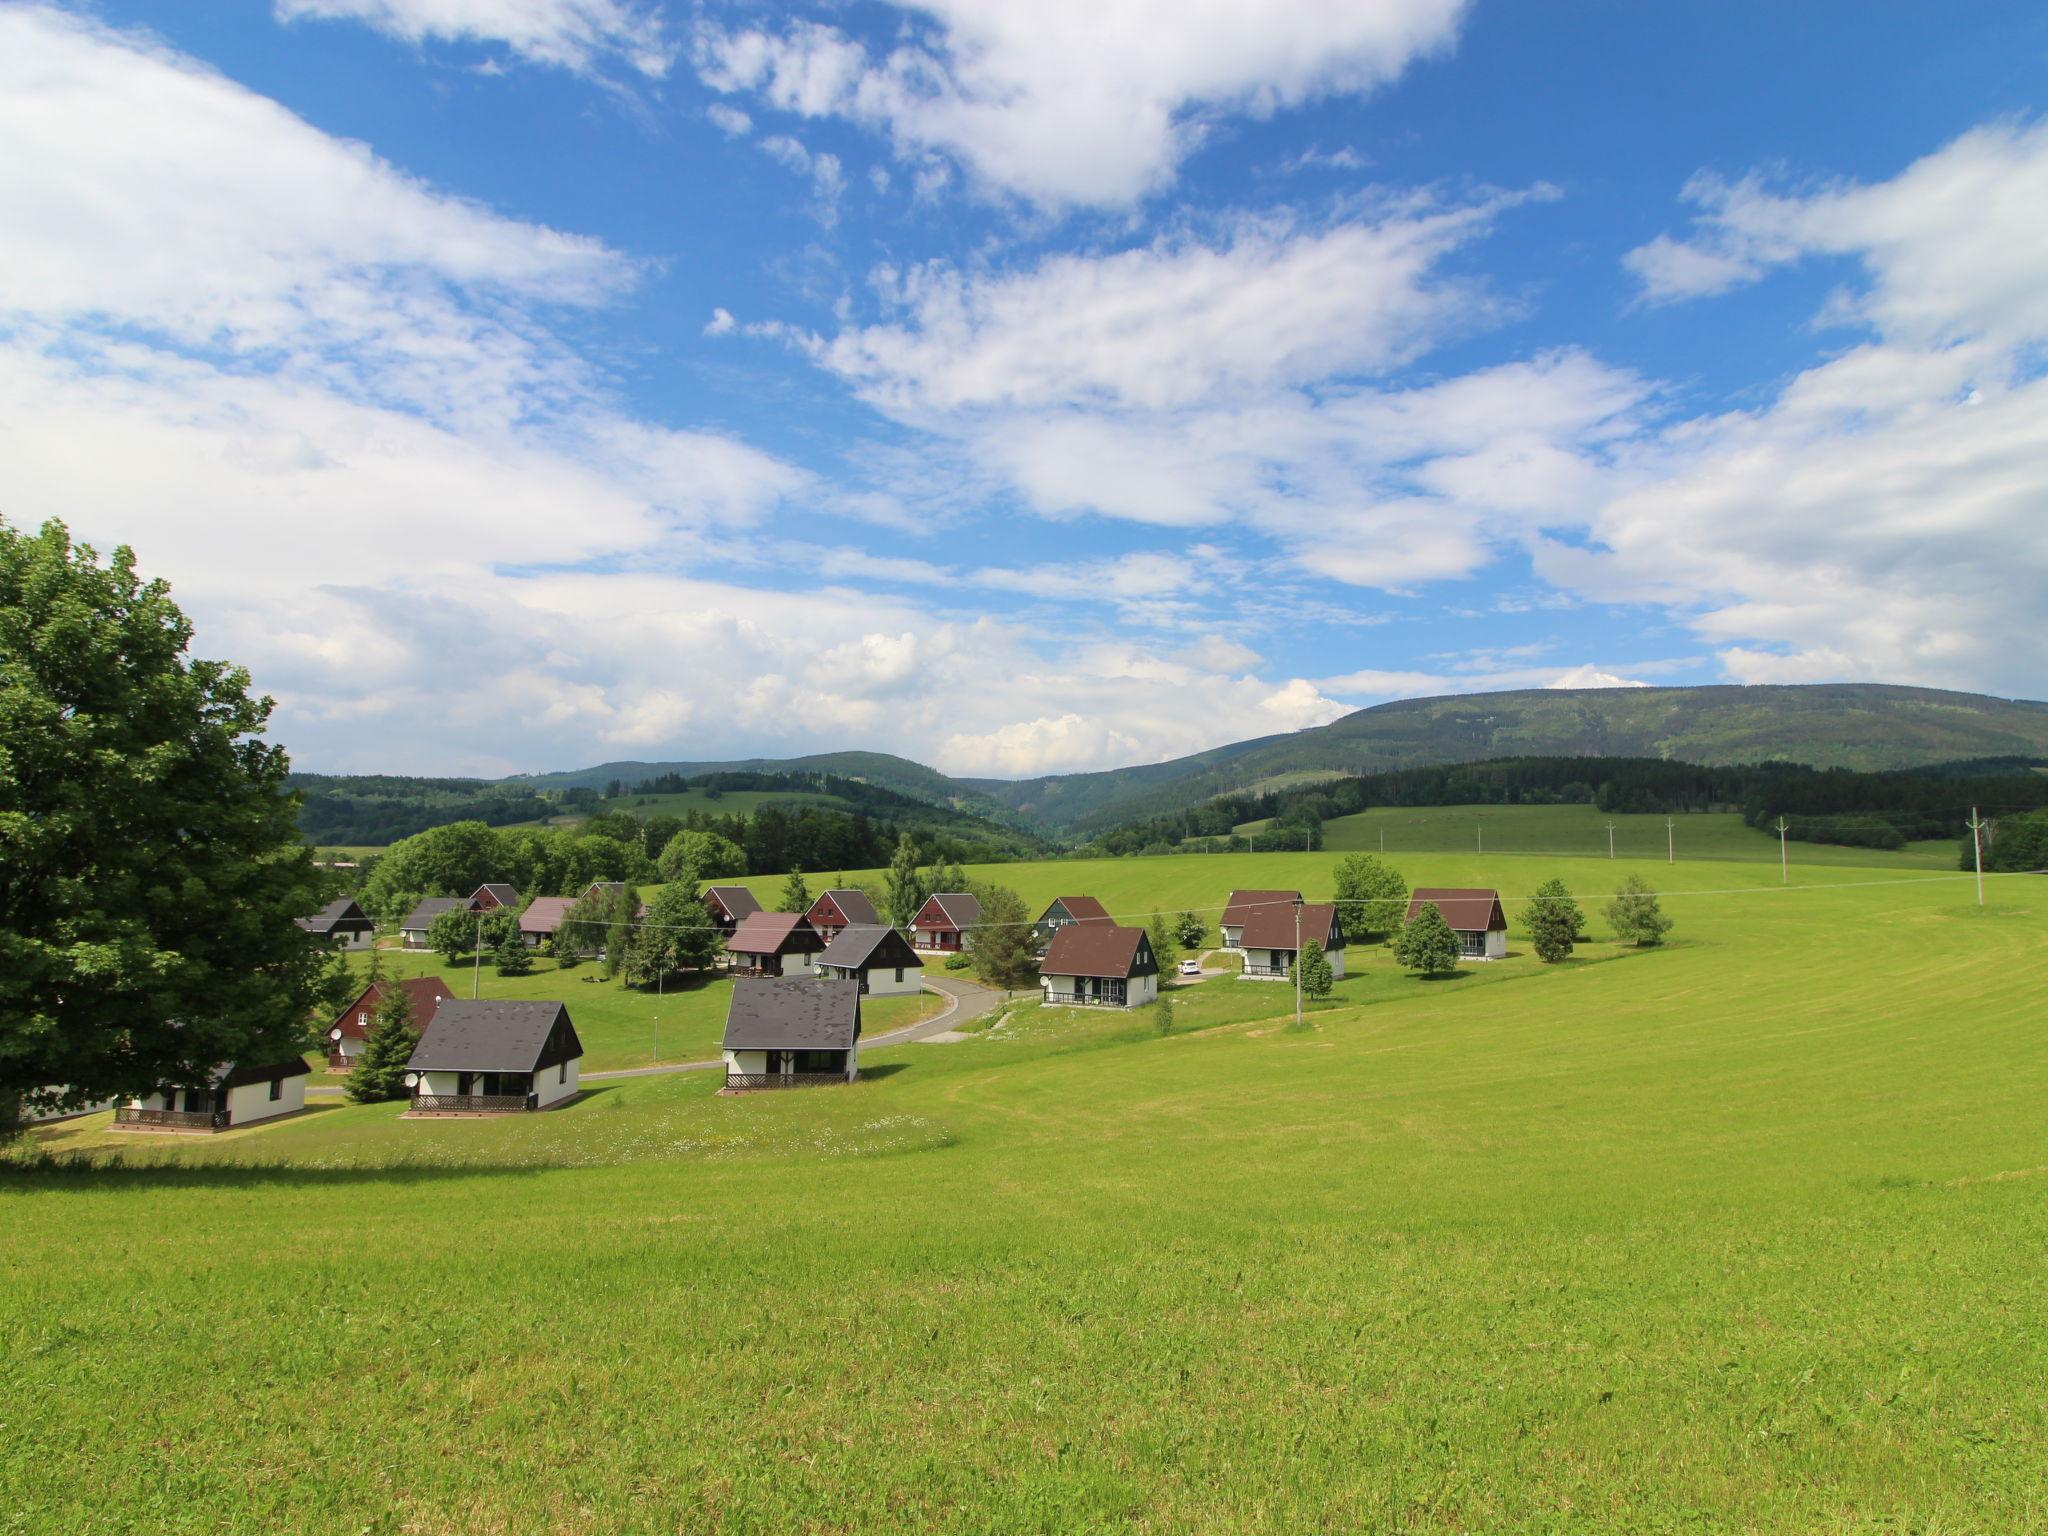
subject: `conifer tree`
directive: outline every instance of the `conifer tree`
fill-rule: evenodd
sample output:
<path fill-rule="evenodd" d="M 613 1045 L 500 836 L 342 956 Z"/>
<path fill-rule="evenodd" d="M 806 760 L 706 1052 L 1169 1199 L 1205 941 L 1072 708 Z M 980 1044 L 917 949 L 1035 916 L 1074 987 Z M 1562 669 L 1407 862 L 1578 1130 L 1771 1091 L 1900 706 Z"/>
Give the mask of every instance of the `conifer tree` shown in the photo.
<path fill-rule="evenodd" d="M 801 914 L 808 911 L 813 901 L 800 866 L 793 866 L 785 880 L 779 897 L 777 911 L 786 914 Z"/>
<path fill-rule="evenodd" d="M 500 977 L 517 977 L 529 974 L 533 968 L 532 955 L 516 927 L 508 927 L 493 952 L 492 960 Z"/>
<path fill-rule="evenodd" d="M 909 833 L 903 833 L 886 872 L 886 916 L 891 924 L 900 928 L 907 928 L 923 904 L 926 895 L 918 867 L 916 847 Z"/>
<path fill-rule="evenodd" d="M 1303 948 L 1299 956 L 1300 982 L 1304 995 L 1311 998 L 1323 998 L 1330 995 L 1334 987 L 1335 976 L 1327 956 L 1319 942 L 1305 938 Z"/>
<path fill-rule="evenodd" d="M 991 885 L 977 889 L 982 915 L 966 934 L 967 951 L 976 977 L 988 986 L 1009 989 L 1034 986 L 1038 976 L 1038 958 L 1031 939 L 1030 916 L 1020 896 L 1006 887 Z"/>
<path fill-rule="evenodd" d="M 380 1102 L 405 1097 L 404 1072 L 422 1034 L 415 1021 L 410 998 L 403 987 L 394 982 L 387 987 L 373 1015 L 369 1032 L 346 1081 L 345 1092 L 356 1103 Z"/>

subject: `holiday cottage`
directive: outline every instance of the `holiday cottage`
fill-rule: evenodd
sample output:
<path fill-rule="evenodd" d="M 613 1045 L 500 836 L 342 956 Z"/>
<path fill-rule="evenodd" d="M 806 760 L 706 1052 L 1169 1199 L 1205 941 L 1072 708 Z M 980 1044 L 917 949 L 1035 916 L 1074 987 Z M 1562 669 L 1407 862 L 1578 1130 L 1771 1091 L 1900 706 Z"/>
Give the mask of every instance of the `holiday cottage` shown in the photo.
<path fill-rule="evenodd" d="M 351 1070 L 374 1023 L 376 1012 L 394 987 L 402 990 L 409 999 L 414 1027 L 423 1032 L 431 1022 L 440 1003 L 455 995 L 438 975 L 392 982 L 373 981 L 333 1019 L 324 1037 L 329 1069 L 337 1073 Z"/>
<path fill-rule="evenodd" d="M 979 920 L 981 909 L 978 899 L 969 892 L 934 893 L 922 906 L 910 925 L 913 946 L 922 950 L 953 953 L 963 950 L 965 933 Z"/>
<path fill-rule="evenodd" d="M 470 904 L 463 897 L 430 897 L 422 900 L 400 925 L 399 932 L 403 948 L 421 951 L 430 947 L 428 934 L 435 919 L 450 910 L 468 910 Z"/>
<path fill-rule="evenodd" d="M 1406 917 L 1413 919 L 1425 905 L 1435 905 L 1457 936 L 1461 959 L 1487 960 L 1505 957 L 1507 925 L 1502 904 L 1496 890 L 1481 888 L 1417 888 L 1412 893 Z"/>
<path fill-rule="evenodd" d="M 701 898 L 714 924 L 729 938 L 746 918 L 764 910 L 759 900 L 748 887 L 728 884 L 705 887 Z"/>
<path fill-rule="evenodd" d="M 117 1131 L 207 1133 L 259 1123 L 304 1110 L 308 1067 L 303 1059 L 293 1057 L 267 1063 L 225 1065 L 216 1069 L 197 1085 L 166 1087 L 126 1101 L 116 1106 L 113 1129 Z"/>
<path fill-rule="evenodd" d="M 1245 958 L 1240 979 L 1285 980 L 1292 976 L 1298 946 L 1315 942 L 1327 956 L 1333 977 L 1341 978 L 1345 973 L 1345 937 L 1340 918 L 1333 904 L 1298 903 L 1292 900 L 1283 905 L 1262 903 L 1247 911 L 1239 930 L 1239 947 Z"/>
<path fill-rule="evenodd" d="M 374 939 L 374 924 L 353 899 L 344 897 L 331 902 L 313 916 L 296 919 L 297 926 L 309 933 L 326 940 L 338 948 L 348 950 L 370 949 Z"/>
<path fill-rule="evenodd" d="M 553 1001 L 455 1000 L 440 1003 L 432 1024 L 407 1062 L 406 1084 L 413 1094 L 407 1117 L 512 1113 L 556 1108 L 578 1094 L 582 1047 L 564 1003 Z"/>
<path fill-rule="evenodd" d="M 1067 924 L 1055 931 L 1039 972 L 1048 1005 L 1133 1007 L 1152 1002 L 1158 996 L 1159 964 L 1145 929 L 1084 920 Z"/>
<path fill-rule="evenodd" d="M 735 981 L 722 1043 L 726 1092 L 852 1081 L 857 1075 L 858 1042 L 861 1032 L 861 988 L 854 982 L 741 977 Z"/>
<path fill-rule="evenodd" d="M 539 948 L 554 938 L 564 918 L 575 903 L 575 897 L 535 897 L 520 915 L 518 930 L 522 941 L 528 948 Z M 594 944 L 598 936 L 594 931 L 589 937 Z"/>
<path fill-rule="evenodd" d="M 734 975 L 744 977 L 811 977 L 817 974 L 817 961 L 825 942 L 800 914 L 757 912 L 743 919 L 725 946 Z"/>
<path fill-rule="evenodd" d="M 885 925 L 860 924 L 843 928 L 818 957 L 819 973 L 831 979 L 857 981 L 862 992 L 877 996 L 910 994 L 920 990 L 923 962 L 898 930 Z"/>
<path fill-rule="evenodd" d="M 468 904 L 471 911 L 481 913 L 500 908 L 508 908 L 516 912 L 521 903 L 521 895 L 514 885 L 498 882 L 488 882 L 478 887 L 472 895 Z"/>
<path fill-rule="evenodd" d="M 1091 923 L 1110 924 L 1112 919 L 1100 902 L 1091 896 L 1062 896 L 1054 899 L 1033 926 L 1033 940 L 1041 948 L 1049 944 L 1053 936 L 1060 928 L 1076 923 Z"/>
<path fill-rule="evenodd" d="M 834 888 L 824 891 L 812 904 L 804 916 L 813 929 L 829 943 L 842 931 L 851 925 L 880 925 L 882 920 L 867 893 L 857 888 Z"/>
<path fill-rule="evenodd" d="M 1223 949 L 1233 951 L 1244 950 L 1243 932 L 1246 923 L 1255 916 L 1276 911 L 1288 913 L 1290 925 L 1292 905 L 1302 899 L 1300 892 L 1289 890 L 1238 890 L 1231 893 L 1219 925 Z"/>

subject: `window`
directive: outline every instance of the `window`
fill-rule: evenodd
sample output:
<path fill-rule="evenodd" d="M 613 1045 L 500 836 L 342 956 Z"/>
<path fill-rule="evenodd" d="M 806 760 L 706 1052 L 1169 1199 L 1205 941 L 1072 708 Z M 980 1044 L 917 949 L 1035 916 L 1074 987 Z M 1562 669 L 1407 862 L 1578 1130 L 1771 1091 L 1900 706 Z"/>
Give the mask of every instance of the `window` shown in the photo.
<path fill-rule="evenodd" d="M 370 1022 L 370 1015 L 366 1012 L 359 1012 L 358 1021 L 359 1027 L 367 1028 Z"/>
<path fill-rule="evenodd" d="M 283 1077 L 273 1079 L 270 1083 L 268 1097 L 271 1102 L 281 1101 L 283 1095 Z"/>
<path fill-rule="evenodd" d="M 566 1084 L 567 1061 L 565 1061 L 559 1065 L 558 1072 L 558 1083 Z"/>
<path fill-rule="evenodd" d="M 895 982 L 899 984 L 904 981 L 905 973 L 904 967 L 899 966 L 895 968 L 894 975 Z"/>

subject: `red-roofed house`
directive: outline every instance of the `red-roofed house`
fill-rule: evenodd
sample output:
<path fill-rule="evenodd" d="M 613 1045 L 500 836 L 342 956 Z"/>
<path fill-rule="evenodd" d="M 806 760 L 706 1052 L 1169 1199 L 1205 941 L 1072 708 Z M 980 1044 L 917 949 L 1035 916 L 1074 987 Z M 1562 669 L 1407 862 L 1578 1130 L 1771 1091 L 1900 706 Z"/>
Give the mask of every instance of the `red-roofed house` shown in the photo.
<path fill-rule="evenodd" d="M 1458 938 L 1461 958 L 1490 960 L 1505 957 L 1507 924 L 1498 891 L 1482 888 L 1416 888 L 1411 895 L 1407 918 L 1413 919 L 1424 905 L 1436 905 Z"/>
<path fill-rule="evenodd" d="M 1281 905 L 1262 903 L 1247 911 L 1239 930 L 1244 959 L 1241 979 L 1282 980 L 1292 977 L 1297 945 L 1296 908 L 1291 900 Z M 1345 974 L 1344 950 L 1346 939 L 1334 904 L 1304 904 L 1300 905 L 1299 944 L 1315 942 L 1327 955 L 1333 976 L 1340 978 Z"/>
<path fill-rule="evenodd" d="M 818 954 L 826 947 L 824 941 L 800 914 L 757 912 L 742 920 L 725 947 L 731 958 L 731 969 L 735 976 L 816 976 Z"/>
<path fill-rule="evenodd" d="M 519 916 L 519 931 L 522 942 L 530 948 L 537 948 L 554 937 L 563 919 L 578 899 L 571 897 L 535 897 Z"/>
<path fill-rule="evenodd" d="M 857 888 L 835 888 L 824 891 L 813 903 L 804 915 L 811 926 L 828 943 L 847 927 L 857 925 L 880 925 L 882 920 L 867 893 Z"/>
<path fill-rule="evenodd" d="M 1291 905 L 1302 898 L 1299 892 L 1290 890 L 1236 890 L 1231 893 L 1219 925 L 1223 949 L 1240 950 L 1244 949 L 1243 930 L 1246 922 L 1255 916 L 1271 912 L 1287 912 L 1291 931 Z"/>
<path fill-rule="evenodd" d="M 1033 926 L 1033 940 L 1040 945 L 1048 944 L 1055 932 L 1062 927 L 1079 922 L 1110 924 L 1112 919 L 1100 902 L 1094 896 L 1058 896 L 1047 907 Z"/>

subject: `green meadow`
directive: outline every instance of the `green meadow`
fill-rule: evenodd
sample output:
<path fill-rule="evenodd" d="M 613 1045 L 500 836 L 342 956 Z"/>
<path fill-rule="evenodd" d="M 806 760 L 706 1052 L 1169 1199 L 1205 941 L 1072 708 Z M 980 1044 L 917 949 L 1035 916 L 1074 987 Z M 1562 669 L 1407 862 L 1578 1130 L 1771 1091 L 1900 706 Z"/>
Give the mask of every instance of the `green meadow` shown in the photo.
<path fill-rule="evenodd" d="M 1995 878 L 1980 909 L 1970 881 L 1894 854 L 1800 859 L 1782 888 L 1775 858 L 1564 857 L 1489 849 L 1391 855 L 1412 883 L 1497 885 L 1510 900 L 1511 958 L 1432 983 L 1404 976 L 1380 946 L 1355 946 L 1339 993 L 1295 1026 L 1287 987 L 1223 979 L 1175 989 L 1170 1034 L 1152 1009 L 1120 1014 L 1020 1004 L 968 1041 L 873 1050 L 854 1086 L 724 1099 L 708 1072 L 609 1081 L 560 1112 L 495 1121 L 402 1123 L 394 1106 L 336 1106 L 212 1139 L 115 1142 L 90 1119 L 45 1130 L 0 1175 L 0 1531 L 329 1532 L 1997 1532 L 2048 1529 L 2048 1155 L 2041 1108 L 2048 1085 L 2048 885 Z M 1330 852 L 1001 866 L 1029 902 L 1089 891 L 1121 914 L 1218 906 L 1233 885 L 1329 889 Z M 1579 894 L 1594 932 L 1575 960 L 1536 965 L 1514 900 L 1555 874 Z M 1615 946 L 1598 906 L 1629 870 L 1653 879 L 1678 927 L 1659 950 Z M 602 987 L 546 977 L 581 1022 Z"/>

